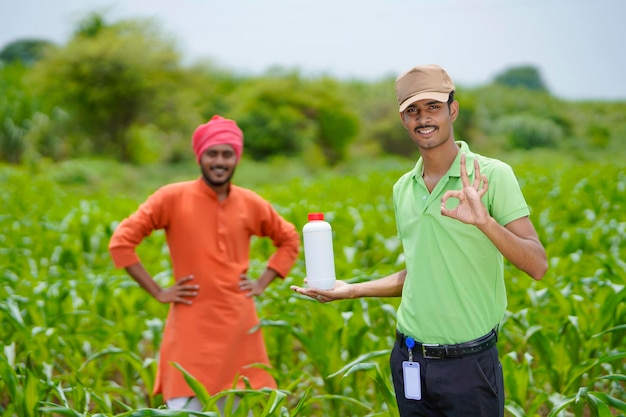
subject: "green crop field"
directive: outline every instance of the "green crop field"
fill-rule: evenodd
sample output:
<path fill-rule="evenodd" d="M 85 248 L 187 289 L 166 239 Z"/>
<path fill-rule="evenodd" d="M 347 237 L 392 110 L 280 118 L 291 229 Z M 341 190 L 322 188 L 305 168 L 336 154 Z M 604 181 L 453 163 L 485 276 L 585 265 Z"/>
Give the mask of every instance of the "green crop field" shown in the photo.
<path fill-rule="evenodd" d="M 149 174 L 124 177 L 121 165 L 76 165 L 72 167 L 0 168 L 0 416 L 132 416 L 219 415 L 213 403 L 221 396 L 243 395 L 243 402 L 233 415 L 244 415 L 251 409 L 255 416 L 397 416 L 387 359 L 393 342 L 397 299 L 362 299 L 323 304 L 295 295 L 288 286 L 302 283 L 305 274 L 302 254 L 288 278 L 274 283 L 257 301 L 278 391 L 228 391 L 210 398 L 189 374 L 188 379 L 205 405 L 205 412 L 179 414 L 161 408 L 161 398 L 150 395 L 155 376 L 155 362 L 167 307 L 150 298 L 124 271 L 113 268 L 106 248 L 113 229 L 158 183 L 171 180 Z M 505 376 L 507 416 L 616 416 L 626 414 L 626 168 L 623 163 L 534 163 L 521 161 L 513 165 L 532 211 L 531 215 L 548 253 L 550 268 L 544 280 L 537 282 L 507 264 L 506 273 L 509 306 L 500 329 L 499 347 Z M 337 277 L 355 281 L 378 278 L 403 267 L 402 250 L 397 239 L 390 192 L 395 179 L 413 163 L 356 174 L 325 173 L 314 176 L 276 176 L 253 187 L 301 230 L 309 211 L 323 211 L 333 227 Z M 172 279 L 162 232 L 152 234 L 139 249 L 143 262 L 164 286 Z M 261 271 L 272 244 L 260 238 L 253 243 L 252 276 Z"/>

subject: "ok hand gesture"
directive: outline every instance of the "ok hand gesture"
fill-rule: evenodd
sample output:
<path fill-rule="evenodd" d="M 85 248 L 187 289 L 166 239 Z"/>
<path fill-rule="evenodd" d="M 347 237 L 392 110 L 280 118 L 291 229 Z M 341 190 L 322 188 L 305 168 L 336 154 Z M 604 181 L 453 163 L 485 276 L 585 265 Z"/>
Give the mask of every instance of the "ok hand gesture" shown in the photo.
<path fill-rule="evenodd" d="M 488 179 L 480 173 L 480 168 L 477 159 L 474 159 L 474 182 L 470 184 L 466 166 L 466 155 L 463 153 L 460 160 L 460 174 L 463 186 L 461 190 L 450 190 L 445 193 L 441 201 L 441 214 L 458 220 L 466 224 L 481 225 L 486 223 L 490 216 L 481 199 L 488 189 Z M 459 200 L 458 206 L 453 209 L 446 209 L 446 201 L 450 198 L 455 198 Z"/>

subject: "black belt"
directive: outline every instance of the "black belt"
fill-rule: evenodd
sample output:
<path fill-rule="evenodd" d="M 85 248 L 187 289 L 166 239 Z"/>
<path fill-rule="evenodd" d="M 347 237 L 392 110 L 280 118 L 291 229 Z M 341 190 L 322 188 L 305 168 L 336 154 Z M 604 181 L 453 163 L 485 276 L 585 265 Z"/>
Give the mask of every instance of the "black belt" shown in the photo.
<path fill-rule="evenodd" d="M 424 358 L 437 359 L 461 357 L 480 353 L 490 348 L 496 344 L 497 340 L 497 334 L 495 329 L 488 334 L 477 339 L 468 342 L 457 344 L 425 344 L 416 341 L 411 351 L 422 355 Z M 402 334 L 396 330 L 396 340 L 404 347 L 406 347 L 405 342 L 408 336 Z"/>

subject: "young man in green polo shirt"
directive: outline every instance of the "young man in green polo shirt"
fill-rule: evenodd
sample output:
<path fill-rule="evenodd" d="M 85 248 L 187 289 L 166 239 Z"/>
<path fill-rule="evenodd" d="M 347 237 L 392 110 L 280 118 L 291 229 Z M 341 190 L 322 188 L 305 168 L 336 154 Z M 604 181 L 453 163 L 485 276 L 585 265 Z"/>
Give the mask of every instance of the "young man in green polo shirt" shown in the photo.
<path fill-rule="evenodd" d="M 397 78 L 396 87 L 401 122 L 420 151 L 420 157 L 414 169 L 402 176 L 393 187 L 393 197 L 398 233 L 403 245 L 407 268 L 382 279 L 353 284 L 338 280 L 333 290 L 293 287 L 295 291 L 323 302 L 362 297 L 402 297 L 397 316 L 396 342 L 389 359 L 400 416 L 443 417 L 504 417 L 504 386 L 497 348 L 497 327 L 506 309 L 503 257 L 535 280 L 540 280 L 547 271 L 546 253 L 529 218 L 529 210 L 512 169 L 504 162 L 473 153 L 465 142 L 454 140 L 453 125 L 459 113 L 459 104 L 454 98 L 455 85 L 445 70 L 435 65 L 416 66 Z"/>

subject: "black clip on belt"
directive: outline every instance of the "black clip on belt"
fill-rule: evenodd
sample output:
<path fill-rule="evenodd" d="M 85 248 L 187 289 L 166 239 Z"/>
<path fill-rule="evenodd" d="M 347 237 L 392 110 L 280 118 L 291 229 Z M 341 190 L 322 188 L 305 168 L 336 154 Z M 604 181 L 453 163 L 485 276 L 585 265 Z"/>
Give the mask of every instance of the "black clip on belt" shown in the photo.
<path fill-rule="evenodd" d="M 425 358 L 432 359 L 455 358 L 477 354 L 489 349 L 497 343 L 497 335 L 495 329 L 488 334 L 477 339 L 464 343 L 448 345 L 444 344 L 427 344 L 416 342 L 410 337 L 404 335 L 396 330 L 396 340 L 403 346 L 407 346 L 411 345 L 412 350 L 420 354 Z"/>

